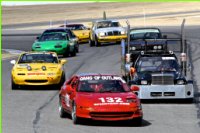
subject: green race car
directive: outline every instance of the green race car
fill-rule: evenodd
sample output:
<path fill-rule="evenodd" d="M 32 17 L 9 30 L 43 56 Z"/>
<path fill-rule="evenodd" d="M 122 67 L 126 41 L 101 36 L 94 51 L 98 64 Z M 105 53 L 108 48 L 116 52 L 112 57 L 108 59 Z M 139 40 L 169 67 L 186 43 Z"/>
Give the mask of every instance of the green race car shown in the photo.
<path fill-rule="evenodd" d="M 47 32 L 49 33 L 44 33 L 33 43 L 32 47 L 32 51 L 50 51 L 55 52 L 60 55 L 63 55 L 65 57 L 70 55 L 72 56 L 76 56 L 76 48 L 75 44 L 76 42 L 69 38 L 68 34 L 65 32 Z"/>

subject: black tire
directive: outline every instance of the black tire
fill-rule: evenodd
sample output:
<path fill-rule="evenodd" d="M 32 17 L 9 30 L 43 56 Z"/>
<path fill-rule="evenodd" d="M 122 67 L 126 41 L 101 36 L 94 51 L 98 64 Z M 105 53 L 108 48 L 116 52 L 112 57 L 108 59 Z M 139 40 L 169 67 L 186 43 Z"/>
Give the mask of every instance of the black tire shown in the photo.
<path fill-rule="evenodd" d="M 67 49 L 63 55 L 63 57 L 69 57 L 69 48 L 67 46 Z"/>
<path fill-rule="evenodd" d="M 94 41 L 96 47 L 99 47 L 101 45 L 98 41 L 97 36 L 95 39 L 95 43 Z"/>
<path fill-rule="evenodd" d="M 79 53 L 79 44 L 77 44 L 76 48 L 76 52 Z"/>
<path fill-rule="evenodd" d="M 60 97 L 59 99 L 59 114 L 60 118 L 66 118 L 67 114 L 63 108 L 61 102 Z"/>
<path fill-rule="evenodd" d="M 14 90 L 18 89 L 19 87 L 19 85 L 15 84 L 13 80 L 12 79 L 11 85 L 11 89 Z"/>
<path fill-rule="evenodd" d="M 92 47 L 94 46 L 94 42 L 91 40 L 89 40 L 89 44 L 91 48 Z"/>
<path fill-rule="evenodd" d="M 142 126 L 143 119 L 141 118 L 143 117 L 137 117 L 139 118 L 135 118 L 132 120 L 135 126 Z"/>
<path fill-rule="evenodd" d="M 76 114 L 76 104 L 74 103 L 72 108 L 71 117 L 74 124 L 79 124 L 79 119 Z"/>
<path fill-rule="evenodd" d="M 64 83 L 66 79 L 65 77 L 65 73 L 63 71 L 61 79 L 58 85 L 59 90 L 60 88 Z"/>
<path fill-rule="evenodd" d="M 76 48 L 71 52 L 70 53 L 72 57 L 76 56 Z"/>

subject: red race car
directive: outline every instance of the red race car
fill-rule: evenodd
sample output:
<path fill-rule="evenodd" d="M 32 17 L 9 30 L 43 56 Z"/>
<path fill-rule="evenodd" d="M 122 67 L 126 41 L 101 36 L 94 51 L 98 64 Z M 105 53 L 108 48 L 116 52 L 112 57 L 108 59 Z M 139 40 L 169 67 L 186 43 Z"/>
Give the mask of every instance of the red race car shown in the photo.
<path fill-rule="evenodd" d="M 116 75 L 94 74 L 81 74 L 79 75 L 75 75 L 69 80 L 64 83 L 60 91 L 59 96 L 59 113 L 61 118 L 65 117 L 67 113 L 72 115 L 73 124 L 77 124 L 81 118 L 88 118 L 94 120 L 103 120 L 107 121 L 124 120 L 133 120 L 136 124 L 141 125 L 142 121 L 143 114 L 141 105 L 140 101 L 137 96 L 132 92 L 140 89 L 136 86 L 132 86 L 131 89 L 127 86 L 126 82 L 120 77 Z"/>

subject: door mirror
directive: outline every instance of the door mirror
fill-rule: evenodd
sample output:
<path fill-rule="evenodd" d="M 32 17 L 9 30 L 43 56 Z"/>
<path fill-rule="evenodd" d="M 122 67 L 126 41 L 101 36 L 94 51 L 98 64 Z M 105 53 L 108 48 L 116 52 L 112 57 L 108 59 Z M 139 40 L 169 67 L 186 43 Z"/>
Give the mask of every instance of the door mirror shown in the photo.
<path fill-rule="evenodd" d="M 134 67 L 131 67 L 130 70 L 130 72 L 132 75 L 135 74 L 136 70 Z"/>
<path fill-rule="evenodd" d="M 131 91 L 135 92 L 139 91 L 139 87 L 138 86 L 132 85 L 131 87 Z"/>
<path fill-rule="evenodd" d="M 36 38 L 38 41 L 40 37 L 38 36 Z"/>
<path fill-rule="evenodd" d="M 16 60 L 11 60 L 10 63 L 14 65 L 16 64 Z"/>
<path fill-rule="evenodd" d="M 67 85 L 66 88 L 67 93 L 70 94 L 72 91 L 72 87 L 69 85 Z"/>
<path fill-rule="evenodd" d="M 62 65 L 63 65 L 68 62 L 66 61 L 68 60 L 63 59 L 59 60 Z"/>

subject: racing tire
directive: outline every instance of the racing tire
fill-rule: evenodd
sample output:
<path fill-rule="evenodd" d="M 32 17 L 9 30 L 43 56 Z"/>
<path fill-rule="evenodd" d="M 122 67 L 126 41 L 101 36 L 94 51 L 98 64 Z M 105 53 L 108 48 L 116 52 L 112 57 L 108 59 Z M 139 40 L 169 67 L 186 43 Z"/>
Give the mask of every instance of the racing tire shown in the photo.
<path fill-rule="evenodd" d="M 70 53 L 72 57 L 76 56 L 76 49 L 75 49 L 71 52 Z"/>
<path fill-rule="evenodd" d="M 63 55 L 63 57 L 69 57 L 69 48 L 67 48 L 67 49 Z"/>
<path fill-rule="evenodd" d="M 98 47 L 101 45 L 98 41 L 97 36 L 95 39 L 95 46 Z"/>
<path fill-rule="evenodd" d="M 143 119 L 141 118 L 143 117 L 137 117 L 139 118 L 135 118 L 132 120 L 135 126 L 142 126 Z"/>
<path fill-rule="evenodd" d="M 76 114 L 76 104 L 74 103 L 72 108 L 71 117 L 74 124 L 79 124 L 79 119 Z"/>
<path fill-rule="evenodd" d="M 68 115 L 67 114 L 63 108 L 61 104 L 61 102 L 59 98 L 59 114 L 60 118 L 64 118 Z"/>
<path fill-rule="evenodd" d="M 60 90 L 60 88 L 64 83 L 66 79 L 65 77 L 65 73 L 63 71 L 61 78 L 60 82 L 59 82 L 58 87 Z"/>
<path fill-rule="evenodd" d="M 79 53 L 79 44 L 77 44 L 76 49 L 76 53 Z"/>
<path fill-rule="evenodd" d="M 92 47 L 94 46 L 94 42 L 91 40 L 89 40 L 89 44 L 91 48 Z"/>
<path fill-rule="evenodd" d="M 12 90 L 15 90 L 19 88 L 19 85 L 15 84 L 12 80 L 11 85 Z"/>

